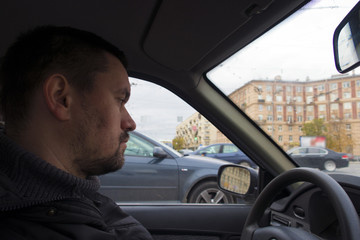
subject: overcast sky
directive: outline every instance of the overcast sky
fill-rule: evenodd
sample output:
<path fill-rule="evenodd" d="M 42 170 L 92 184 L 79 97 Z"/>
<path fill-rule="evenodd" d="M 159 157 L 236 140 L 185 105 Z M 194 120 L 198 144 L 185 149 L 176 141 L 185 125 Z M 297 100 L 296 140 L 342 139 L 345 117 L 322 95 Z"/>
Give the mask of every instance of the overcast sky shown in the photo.
<path fill-rule="evenodd" d="M 279 75 L 284 80 L 296 80 L 303 81 L 307 79 L 318 80 L 329 78 L 333 75 L 338 74 L 335 68 L 332 46 L 332 39 L 334 30 L 352 6 L 356 4 L 358 0 L 322 0 L 313 2 L 304 10 L 300 11 L 289 21 L 282 23 L 281 30 L 273 29 L 254 44 L 248 46 L 222 65 L 215 71 L 208 75 L 227 95 L 247 82 L 253 80 L 272 80 Z M 172 140 L 176 135 L 175 129 L 178 124 L 195 113 L 193 109 L 169 91 L 163 88 L 150 83 L 134 79 L 129 79 L 132 84 L 132 94 L 127 107 L 137 124 L 137 130 L 157 140 Z M 305 29 L 299 26 L 307 23 L 309 27 Z M 294 18 L 299 14 L 305 18 Z"/>

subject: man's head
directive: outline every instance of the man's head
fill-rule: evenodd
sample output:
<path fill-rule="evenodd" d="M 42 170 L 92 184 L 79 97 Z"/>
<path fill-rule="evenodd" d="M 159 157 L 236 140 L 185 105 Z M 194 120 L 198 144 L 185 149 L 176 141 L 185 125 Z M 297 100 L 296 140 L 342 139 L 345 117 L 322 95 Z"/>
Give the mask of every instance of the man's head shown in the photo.
<path fill-rule="evenodd" d="M 11 132 L 15 135 L 32 128 L 35 123 L 28 119 L 36 119 L 38 115 L 45 116 L 40 119 L 48 133 L 54 129 L 64 128 L 64 135 L 61 131 L 59 136 L 52 136 L 38 129 L 40 136 L 44 136 L 50 139 L 59 138 L 57 142 L 67 154 L 60 154 L 60 150 L 50 144 L 49 151 L 62 164 L 67 166 L 59 166 L 76 175 L 83 176 L 96 175 L 116 170 L 122 166 L 124 160 L 123 155 L 128 137 L 127 132 L 135 129 L 135 124 L 124 106 L 130 96 L 130 86 L 126 70 L 126 61 L 123 53 L 114 46 L 103 39 L 91 33 L 67 27 L 46 26 L 37 28 L 20 36 L 16 42 L 9 48 L 3 60 L 1 68 L 1 106 L 7 132 Z M 49 154 L 44 153 L 43 144 L 38 144 L 27 148 L 37 153 L 46 160 Z"/>

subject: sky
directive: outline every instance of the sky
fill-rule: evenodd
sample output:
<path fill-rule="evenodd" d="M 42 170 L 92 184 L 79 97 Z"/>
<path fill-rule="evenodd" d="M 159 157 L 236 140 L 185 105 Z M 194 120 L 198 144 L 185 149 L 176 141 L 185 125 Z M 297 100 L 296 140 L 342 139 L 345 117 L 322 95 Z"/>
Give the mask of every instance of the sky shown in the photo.
<path fill-rule="evenodd" d="M 333 75 L 337 75 L 334 62 L 332 43 L 333 32 L 352 6 L 356 4 L 359 0 L 317 0 L 281 24 L 281 27 L 276 27 L 235 55 L 208 74 L 209 78 L 227 95 L 247 82 L 253 80 L 271 80 L 280 75 L 282 80 L 299 80 L 299 81 L 328 79 Z M 151 83 L 131 78 L 132 90 L 130 100 L 127 104 L 127 108 L 137 124 L 137 130 L 159 141 L 171 141 L 176 135 L 175 129 L 178 124 L 197 112 L 172 93 L 164 88 Z M 304 28 L 304 23 L 311 27 Z"/>

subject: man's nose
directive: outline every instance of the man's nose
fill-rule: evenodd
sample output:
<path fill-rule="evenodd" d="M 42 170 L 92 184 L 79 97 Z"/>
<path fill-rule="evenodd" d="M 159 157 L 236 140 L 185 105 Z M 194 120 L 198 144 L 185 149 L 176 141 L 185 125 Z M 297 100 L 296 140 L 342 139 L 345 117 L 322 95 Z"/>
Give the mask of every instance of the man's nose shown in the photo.
<path fill-rule="evenodd" d="M 125 107 L 124 106 L 121 122 L 121 128 L 128 131 L 132 131 L 136 129 L 136 124 L 135 122 Z"/>

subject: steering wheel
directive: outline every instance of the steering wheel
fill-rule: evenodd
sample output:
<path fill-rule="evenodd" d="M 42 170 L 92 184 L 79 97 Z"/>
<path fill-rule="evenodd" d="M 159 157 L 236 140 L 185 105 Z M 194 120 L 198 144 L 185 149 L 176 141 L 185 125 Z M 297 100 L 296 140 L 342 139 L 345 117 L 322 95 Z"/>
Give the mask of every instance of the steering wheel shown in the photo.
<path fill-rule="evenodd" d="M 241 240 L 252 240 L 269 239 L 286 240 L 284 239 L 301 240 L 305 239 L 312 240 L 319 239 L 319 237 L 309 232 L 299 228 L 271 226 L 260 227 L 259 223 L 266 210 L 271 204 L 274 201 L 276 194 L 289 185 L 298 182 L 308 182 L 313 184 L 320 188 L 327 196 L 334 209 L 339 221 L 340 229 L 343 240 L 355 240 L 360 238 L 360 221 L 354 206 L 344 190 L 335 180 L 325 173 L 316 169 L 306 168 L 295 168 L 281 174 L 270 182 L 261 193 L 256 200 L 248 216 L 243 229 L 241 237 Z"/>

